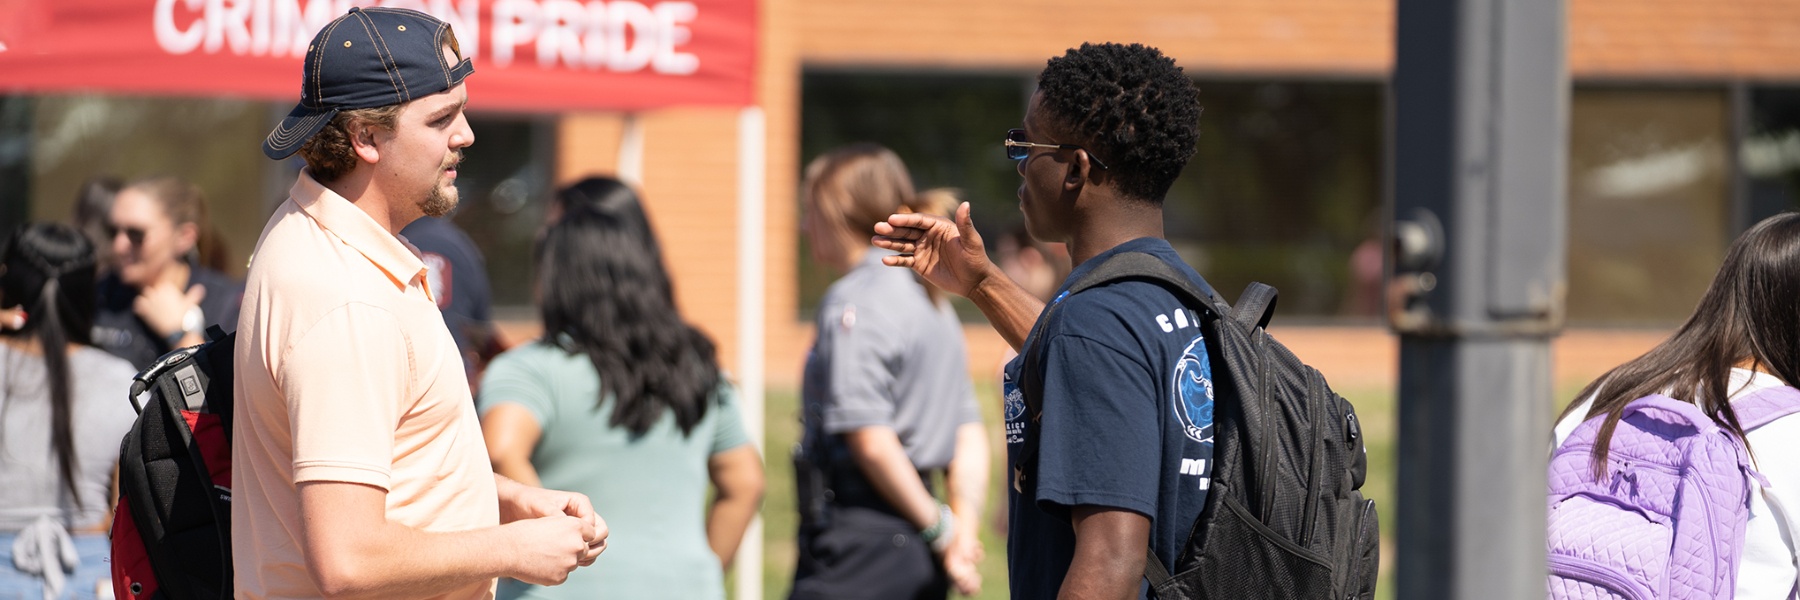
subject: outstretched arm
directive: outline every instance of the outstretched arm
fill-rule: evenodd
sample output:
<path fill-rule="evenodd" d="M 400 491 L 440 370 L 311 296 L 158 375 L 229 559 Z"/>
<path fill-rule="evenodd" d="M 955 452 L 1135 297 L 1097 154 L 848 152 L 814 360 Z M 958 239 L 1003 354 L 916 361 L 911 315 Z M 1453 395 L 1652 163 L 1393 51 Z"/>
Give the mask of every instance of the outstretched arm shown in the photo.
<path fill-rule="evenodd" d="M 887 221 L 875 225 L 874 246 L 902 253 L 882 259 L 885 265 L 910 268 L 938 287 L 970 299 L 1014 349 L 1022 352 L 1024 341 L 1045 304 L 1009 278 L 987 259 L 983 243 L 970 218 L 970 205 L 965 202 L 957 208 L 955 222 L 934 216 L 916 213 L 891 215 Z"/>

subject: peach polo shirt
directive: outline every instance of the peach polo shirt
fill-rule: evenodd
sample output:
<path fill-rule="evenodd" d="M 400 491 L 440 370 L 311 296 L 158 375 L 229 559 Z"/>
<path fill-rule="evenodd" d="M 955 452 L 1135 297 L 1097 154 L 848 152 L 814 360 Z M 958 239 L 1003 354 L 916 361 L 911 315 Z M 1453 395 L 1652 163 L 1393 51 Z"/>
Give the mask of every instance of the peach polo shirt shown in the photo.
<path fill-rule="evenodd" d="M 321 595 L 305 568 L 297 483 L 312 481 L 353 482 L 385 489 L 388 520 L 424 531 L 462 531 L 499 525 L 496 487 L 461 360 L 426 282 L 426 269 L 416 249 L 303 171 L 260 235 L 248 273 L 236 341 L 232 529 L 237 598 L 315 598 Z M 493 581 L 479 582 L 440 598 L 492 598 Z"/>

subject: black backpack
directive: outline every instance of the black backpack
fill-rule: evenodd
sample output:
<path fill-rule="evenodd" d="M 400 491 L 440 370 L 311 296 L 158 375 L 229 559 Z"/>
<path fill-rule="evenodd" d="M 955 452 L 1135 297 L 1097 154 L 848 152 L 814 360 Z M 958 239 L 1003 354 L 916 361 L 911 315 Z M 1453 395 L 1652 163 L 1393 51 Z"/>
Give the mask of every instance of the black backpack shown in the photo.
<path fill-rule="evenodd" d="M 1359 492 L 1366 476 L 1366 452 L 1353 406 L 1329 388 L 1322 375 L 1264 332 L 1277 300 L 1276 289 L 1252 282 L 1234 309 L 1197 288 L 1183 275 L 1154 256 L 1129 251 L 1110 258 L 1069 287 L 1069 295 L 1118 280 L 1141 280 L 1163 285 L 1200 314 L 1215 379 L 1215 463 L 1208 496 L 1170 575 L 1151 548 L 1145 571 L 1154 597 L 1162 599 L 1304 598 L 1366 600 L 1373 597 L 1377 573 L 1379 535 L 1376 507 Z M 1034 328 L 1025 354 L 1020 387 L 1029 414 L 1029 428 L 1042 416 L 1043 349 L 1038 330 L 1048 321 L 1053 304 Z M 1019 478 L 1030 478 L 1036 468 L 1038 438 L 1033 431 L 1022 450 Z"/>
<path fill-rule="evenodd" d="M 130 394 L 139 416 L 122 441 L 118 473 L 119 496 L 111 535 L 114 594 L 120 600 L 167 599 L 227 599 L 233 596 L 230 523 L 231 436 L 235 334 L 226 334 L 216 325 L 208 329 L 206 344 L 169 352 L 134 378 Z M 148 401 L 140 406 L 137 397 L 148 392 Z"/>

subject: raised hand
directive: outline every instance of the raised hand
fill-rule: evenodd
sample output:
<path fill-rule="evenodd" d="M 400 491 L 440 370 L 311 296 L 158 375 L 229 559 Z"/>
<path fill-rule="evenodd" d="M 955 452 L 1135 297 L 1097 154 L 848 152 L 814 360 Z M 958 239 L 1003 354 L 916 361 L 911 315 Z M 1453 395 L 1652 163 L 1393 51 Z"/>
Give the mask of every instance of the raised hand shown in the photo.
<path fill-rule="evenodd" d="M 970 205 L 965 202 L 957 208 L 954 221 L 935 216 L 913 213 L 891 215 L 886 222 L 875 224 L 874 246 L 902 253 L 882 258 L 885 265 L 910 268 L 938 287 L 970 299 L 983 313 L 998 333 L 1016 350 L 1020 350 L 1044 303 L 1009 278 L 987 259 L 983 244 L 970 219 Z"/>
<path fill-rule="evenodd" d="M 183 321 L 188 311 L 199 305 L 206 295 L 205 288 L 197 284 L 188 288 L 185 292 L 176 285 L 158 282 L 143 288 L 133 302 L 134 311 L 157 335 L 168 336 L 183 330 Z"/>
<path fill-rule="evenodd" d="M 940 288 L 966 297 L 986 279 L 998 273 L 987 257 L 983 243 L 970 218 L 970 205 L 965 201 L 956 209 L 954 221 L 927 214 L 911 213 L 891 215 L 887 221 L 875 224 L 872 241 L 875 246 L 902 253 L 882 259 L 885 265 L 910 268 Z"/>

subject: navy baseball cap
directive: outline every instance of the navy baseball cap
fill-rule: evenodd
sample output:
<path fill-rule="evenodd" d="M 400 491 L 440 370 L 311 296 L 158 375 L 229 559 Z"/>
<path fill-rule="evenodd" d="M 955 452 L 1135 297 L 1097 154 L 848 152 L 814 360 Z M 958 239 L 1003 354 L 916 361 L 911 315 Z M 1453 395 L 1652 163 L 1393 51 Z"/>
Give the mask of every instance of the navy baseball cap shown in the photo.
<path fill-rule="evenodd" d="M 263 151 L 269 158 L 280 160 L 293 154 L 343 110 L 397 105 L 455 87 L 474 71 L 471 60 L 465 58 L 454 64 L 446 62 L 442 48 L 445 43 L 457 46 L 447 23 L 420 11 L 380 7 L 354 7 L 322 29 L 311 41 L 305 57 L 301 101 L 264 140 Z"/>

